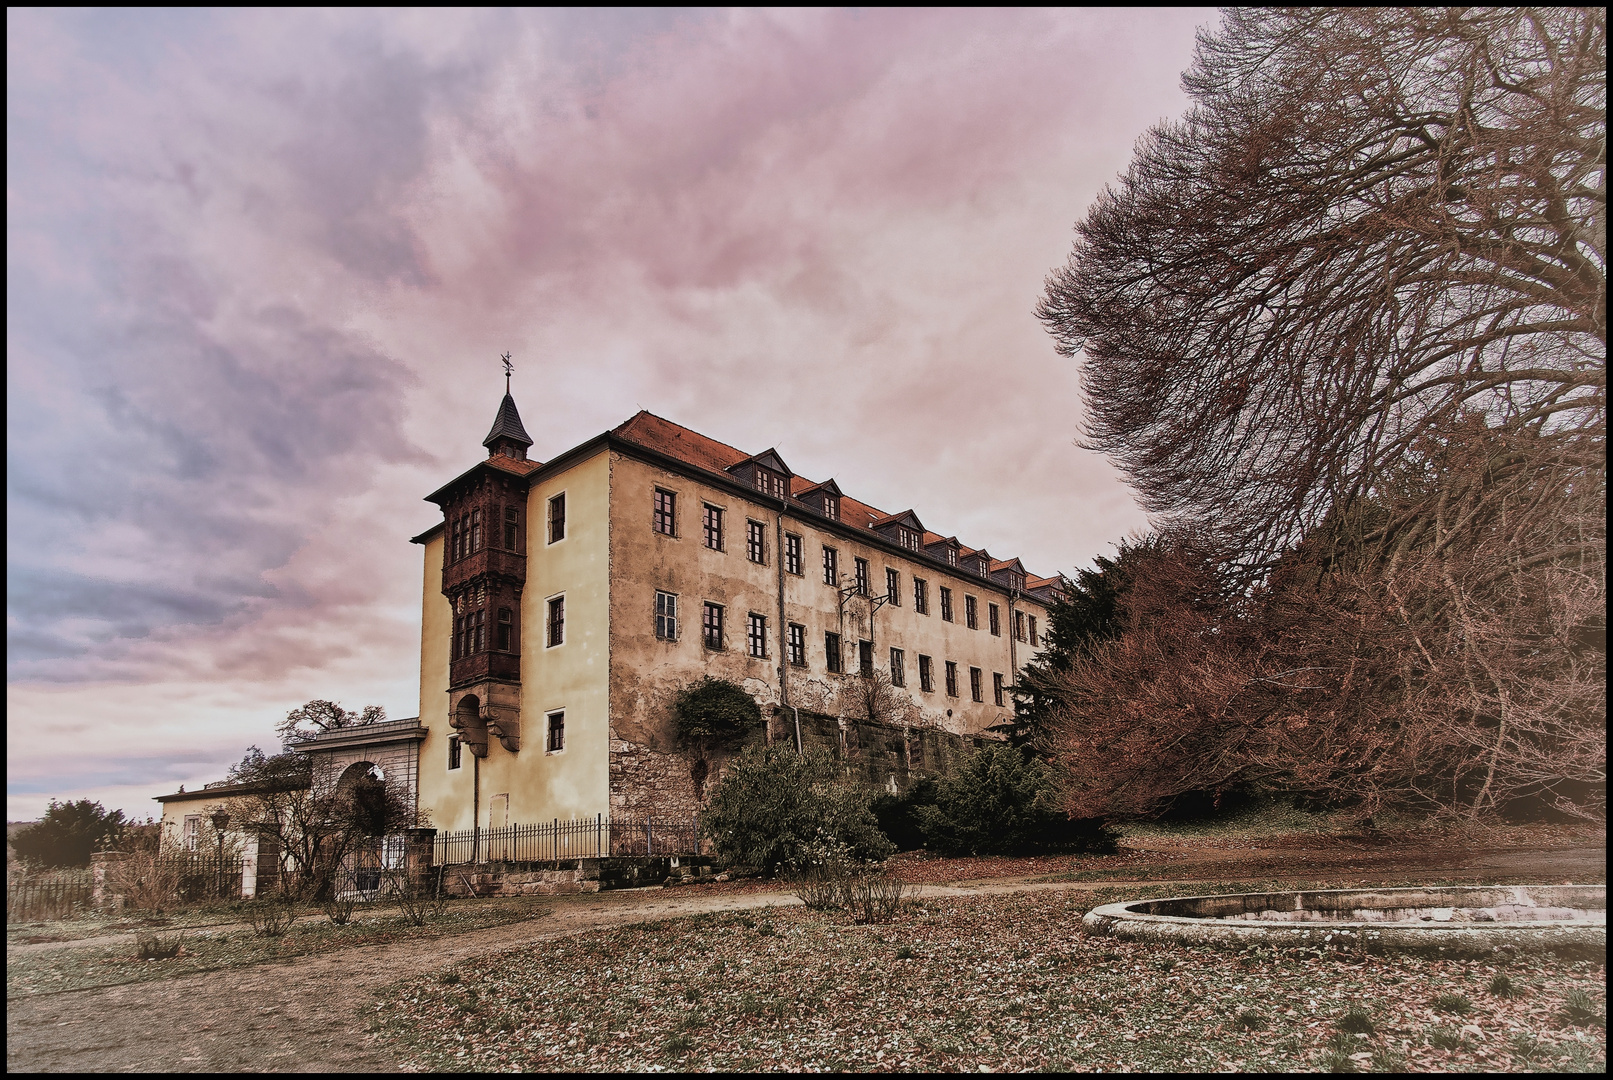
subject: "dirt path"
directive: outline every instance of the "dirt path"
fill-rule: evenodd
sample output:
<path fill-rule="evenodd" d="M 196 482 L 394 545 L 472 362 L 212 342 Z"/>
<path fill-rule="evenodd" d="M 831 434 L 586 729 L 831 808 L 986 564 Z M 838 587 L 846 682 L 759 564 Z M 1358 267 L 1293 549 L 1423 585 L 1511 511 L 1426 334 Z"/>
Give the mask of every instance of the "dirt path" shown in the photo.
<path fill-rule="evenodd" d="M 599 928 L 706 912 L 748 909 L 800 902 L 787 893 L 652 889 L 555 899 L 546 917 L 443 938 L 360 947 L 279 963 L 9 1001 L 7 1012 L 7 1063 L 9 1071 L 307 1071 L 396 1072 L 400 1065 L 387 1046 L 374 1043 L 365 1030 L 364 1010 L 374 991 L 397 980 L 437 969 L 464 958 L 514 948 Z M 1544 852 L 1469 853 L 1438 868 L 1418 859 L 1417 871 L 1466 876 L 1534 874 L 1546 881 L 1605 872 L 1605 848 Z M 966 895 L 1033 890 L 1090 891 L 1127 883 L 1118 880 L 1032 883 L 1021 878 L 922 886 L 920 895 Z M 1183 885 L 1232 879 L 1223 874 L 1203 873 L 1200 861 L 1180 881 Z"/>

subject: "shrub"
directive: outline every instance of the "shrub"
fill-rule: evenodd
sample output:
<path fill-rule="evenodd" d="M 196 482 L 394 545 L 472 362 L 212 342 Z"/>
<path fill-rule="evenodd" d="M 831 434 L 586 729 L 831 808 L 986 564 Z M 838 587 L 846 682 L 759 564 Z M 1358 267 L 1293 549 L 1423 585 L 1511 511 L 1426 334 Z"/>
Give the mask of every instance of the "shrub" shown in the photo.
<path fill-rule="evenodd" d="M 899 910 L 901 898 L 906 889 L 906 883 L 899 878 L 884 874 L 864 874 L 851 880 L 848 890 L 848 905 L 852 908 L 856 922 L 864 924 L 890 922 Z"/>
<path fill-rule="evenodd" d="M 1436 1049 L 1453 1050 L 1460 1050 L 1466 1045 L 1466 1041 L 1459 1030 L 1447 1027 L 1434 1027 L 1429 1029 L 1428 1036 L 1430 1045 Z"/>
<path fill-rule="evenodd" d="M 147 846 L 130 854 L 128 858 L 116 864 L 110 875 L 114 889 L 125 897 L 125 903 L 135 909 L 160 914 L 170 910 L 178 904 L 182 873 L 181 863 L 156 847 Z"/>
<path fill-rule="evenodd" d="M 288 892 L 280 892 L 249 901 L 242 905 L 242 910 L 256 935 L 270 938 L 283 936 L 290 928 L 297 916 L 297 904 L 295 896 Z"/>
<path fill-rule="evenodd" d="M 1345 1033 L 1369 1035 L 1375 1033 L 1375 1025 L 1367 1009 L 1359 1005 L 1352 1005 L 1337 1022 L 1338 1029 Z"/>
<path fill-rule="evenodd" d="M 1325 1045 L 1320 1064 L 1321 1071 L 1336 1073 L 1352 1073 L 1360 1070 L 1350 1055 L 1358 1051 L 1356 1036 L 1342 1032 L 1335 1032 Z"/>
<path fill-rule="evenodd" d="M 938 780 L 936 805 L 916 807 L 914 812 L 929 847 L 948 855 L 1017 854 L 1056 850 L 1113 853 L 1118 835 L 1098 820 L 1071 821 L 1058 808 L 1054 780 L 1047 766 L 1006 745 L 985 747 L 963 761 L 956 771 Z"/>
<path fill-rule="evenodd" d="M 1451 992 L 1442 992 L 1435 998 L 1434 1007 L 1440 1011 L 1462 1015 L 1472 1011 L 1472 1003 L 1464 994 Z"/>
<path fill-rule="evenodd" d="M 1512 1035 L 1510 1042 L 1514 1059 L 1521 1064 L 1528 1064 L 1536 1057 L 1540 1055 L 1544 1048 L 1540 1040 L 1531 1033 L 1523 1032 L 1518 1032 Z"/>
<path fill-rule="evenodd" d="M 1584 989 L 1574 988 L 1567 992 L 1564 1002 L 1564 1012 L 1570 1023 L 1579 1026 L 1587 1026 L 1605 1022 L 1597 1011 L 1594 999 Z"/>
<path fill-rule="evenodd" d="M 324 902 L 323 910 L 330 922 L 337 926 L 344 926 L 350 921 L 355 909 L 357 901 L 351 898 L 333 898 Z"/>
<path fill-rule="evenodd" d="M 819 751 L 798 756 L 793 747 L 753 745 L 731 761 L 702 818 L 702 832 L 713 841 L 716 853 L 730 863 L 773 872 L 783 865 L 804 870 L 812 863 L 805 853 L 809 844 L 833 843 L 845 846 L 854 862 L 881 861 L 893 851 L 869 808 L 869 793 L 840 778 L 833 759 Z"/>
<path fill-rule="evenodd" d="M 424 925 L 427 920 L 439 917 L 446 911 L 447 898 L 441 887 L 441 875 L 429 883 L 415 880 L 405 866 L 385 870 L 388 886 L 401 914 L 409 925 L 417 927 Z"/>
<path fill-rule="evenodd" d="M 10 837 L 9 844 L 23 862 L 32 866 L 49 867 L 88 866 L 92 852 L 116 849 L 126 826 L 122 810 L 107 812 L 101 803 L 82 799 L 68 804 L 52 799 L 41 821 L 23 827 Z"/>
<path fill-rule="evenodd" d="M 1509 977 L 1504 973 L 1497 973 L 1489 980 L 1488 989 L 1493 996 L 1500 998 L 1510 998 L 1515 996 L 1516 990 Z"/>
<path fill-rule="evenodd" d="M 721 744 L 738 742 L 762 726 L 762 718 L 759 705 L 741 686 L 729 680 L 707 676 L 701 680 L 685 687 L 676 695 L 672 706 L 680 737 L 685 741 L 703 745 L 709 743 Z"/>
<path fill-rule="evenodd" d="M 918 808 L 925 806 L 934 806 L 938 798 L 938 786 L 934 777 L 921 775 L 900 795 L 882 794 L 873 800 L 871 807 L 881 830 L 900 852 L 922 848 L 925 839 L 918 815 Z"/>
<path fill-rule="evenodd" d="M 1263 1030 L 1267 1026 L 1267 1022 L 1263 1015 L 1251 1008 L 1239 1008 L 1235 1014 L 1234 1023 L 1241 1029 L 1251 1031 Z"/>
<path fill-rule="evenodd" d="M 167 936 L 157 932 L 136 934 L 137 958 L 141 960 L 156 959 L 168 959 L 176 957 L 181 950 L 183 931 Z"/>

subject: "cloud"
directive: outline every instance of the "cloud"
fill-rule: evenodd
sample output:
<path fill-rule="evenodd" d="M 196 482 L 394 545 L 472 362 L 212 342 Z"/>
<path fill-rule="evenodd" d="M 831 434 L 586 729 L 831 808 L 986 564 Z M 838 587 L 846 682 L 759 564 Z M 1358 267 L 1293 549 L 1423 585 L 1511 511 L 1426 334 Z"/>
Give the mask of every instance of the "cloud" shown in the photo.
<path fill-rule="evenodd" d="M 1079 449 L 1079 387 L 1030 314 L 1046 273 L 1067 255 L 1071 227 L 1149 124 L 1184 107 L 1177 80 L 1208 11 L 786 10 L 683 11 L 76 11 L 8 10 L 8 674 L 10 687 L 12 808 L 163 779 L 211 779 L 290 707 L 317 695 L 415 712 L 420 552 L 404 540 L 433 521 L 420 497 L 474 461 L 502 388 L 496 356 L 516 353 L 516 391 L 539 457 L 550 457 L 647 407 L 741 448 L 779 447 L 793 466 L 887 509 L 916 508 L 926 524 L 1046 573 L 1074 568 L 1146 521 L 1109 465 Z M 123 748 L 100 764 L 63 764 L 54 735 L 65 711 L 93 743 Z"/>

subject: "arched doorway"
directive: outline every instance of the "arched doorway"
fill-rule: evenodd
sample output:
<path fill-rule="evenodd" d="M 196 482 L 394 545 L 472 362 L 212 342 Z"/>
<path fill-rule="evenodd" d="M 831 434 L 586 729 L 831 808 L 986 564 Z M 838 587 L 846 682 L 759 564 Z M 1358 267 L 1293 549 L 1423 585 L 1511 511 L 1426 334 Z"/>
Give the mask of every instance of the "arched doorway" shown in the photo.
<path fill-rule="evenodd" d="M 380 891 L 387 867 L 388 835 L 398 826 L 397 795 L 388 790 L 385 771 L 373 761 L 359 761 L 344 769 L 336 784 L 336 792 L 349 826 L 357 832 L 342 863 L 349 887 L 367 898 Z"/>

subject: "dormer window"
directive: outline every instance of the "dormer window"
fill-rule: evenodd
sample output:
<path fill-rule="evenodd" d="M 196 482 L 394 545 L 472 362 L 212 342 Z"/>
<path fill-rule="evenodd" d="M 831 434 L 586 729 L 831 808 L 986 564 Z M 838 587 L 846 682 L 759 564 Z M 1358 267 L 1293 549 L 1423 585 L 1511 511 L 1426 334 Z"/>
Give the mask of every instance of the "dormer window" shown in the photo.
<path fill-rule="evenodd" d="M 898 542 L 902 547 L 916 551 L 920 549 L 920 535 L 917 531 L 904 527 L 898 527 Z"/>
<path fill-rule="evenodd" d="M 823 511 L 825 516 L 833 520 L 839 520 L 839 500 L 836 496 L 830 495 L 825 495 L 823 502 Z"/>
<path fill-rule="evenodd" d="M 753 484 L 758 491 L 776 498 L 784 498 L 786 494 L 786 481 L 784 476 L 765 468 L 756 467 L 753 472 Z"/>
<path fill-rule="evenodd" d="M 955 548 L 948 547 L 946 550 L 946 560 L 949 565 L 953 566 L 957 566 L 957 552 Z"/>

